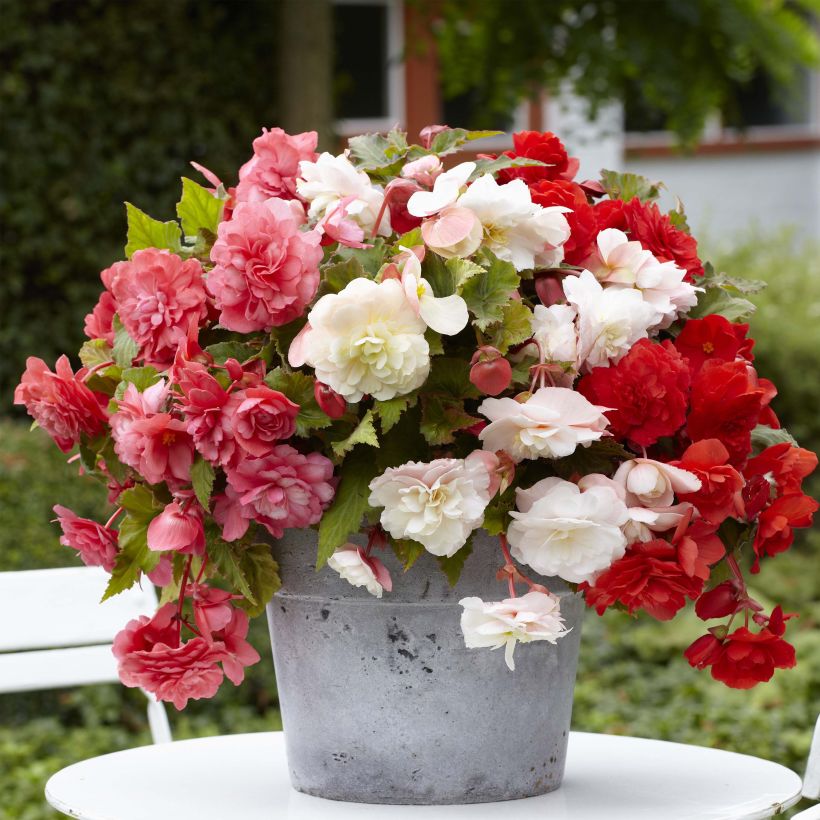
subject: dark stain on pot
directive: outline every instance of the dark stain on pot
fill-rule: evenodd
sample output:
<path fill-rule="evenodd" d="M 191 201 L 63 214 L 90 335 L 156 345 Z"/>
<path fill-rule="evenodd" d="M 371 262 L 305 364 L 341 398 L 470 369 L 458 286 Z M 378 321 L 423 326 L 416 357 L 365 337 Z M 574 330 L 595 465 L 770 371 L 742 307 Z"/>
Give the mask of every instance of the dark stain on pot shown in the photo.
<path fill-rule="evenodd" d="M 397 649 L 397 653 L 409 659 L 410 660 L 414 660 L 418 658 L 418 654 L 414 653 L 407 649 L 401 647 Z"/>
<path fill-rule="evenodd" d="M 323 608 L 320 612 L 320 613 L 322 620 L 327 620 L 329 616 L 330 612 L 328 608 Z"/>
<path fill-rule="evenodd" d="M 409 639 L 407 634 L 398 626 L 389 627 L 388 634 L 389 640 L 393 643 L 400 642 L 407 643 Z"/>
<path fill-rule="evenodd" d="M 348 759 L 348 755 L 343 752 L 338 752 L 336 753 L 332 753 L 332 757 L 335 761 L 339 762 L 346 763 Z"/>
<path fill-rule="evenodd" d="M 437 639 L 436 633 L 430 633 L 426 635 L 426 638 L 432 642 L 433 643 L 435 643 Z"/>
<path fill-rule="evenodd" d="M 286 613 L 287 611 L 285 607 L 286 606 L 280 605 L 280 608 L 283 613 Z"/>
<path fill-rule="evenodd" d="M 433 671 L 430 667 L 426 666 L 423 666 L 422 669 L 427 673 L 432 673 Z"/>
<path fill-rule="evenodd" d="M 420 597 L 421 599 L 425 599 L 429 591 L 430 586 L 430 582 L 428 579 L 425 584 L 425 586 L 422 592 Z"/>

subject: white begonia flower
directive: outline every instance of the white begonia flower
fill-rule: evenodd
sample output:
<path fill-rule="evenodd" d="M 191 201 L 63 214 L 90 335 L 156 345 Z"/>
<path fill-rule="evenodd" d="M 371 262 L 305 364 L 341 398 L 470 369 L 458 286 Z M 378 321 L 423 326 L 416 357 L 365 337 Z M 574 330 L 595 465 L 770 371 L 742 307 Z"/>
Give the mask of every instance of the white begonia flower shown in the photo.
<path fill-rule="evenodd" d="M 335 156 L 326 152 L 321 154 L 315 162 L 305 160 L 299 163 L 301 177 L 296 182 L 297 193 L 310 203 L 308 214 L 311 219 L 319 220 L 332 213 L 342 200 L 348 200 L 345 206 L 346 217 L 357 224 L 366 232 L 371 232 L 384 202 L 384 191 L 378 186 L 374 186 L 365 172 L 356 170 L 345 154 Z M 378 233 L 388 237 L 391 233 L 389 213 L 386 209 L 381 217 Z"/>
<path fill-rule="evenodd" d="M 484 174 L 472 184 L 458 200 L 457 205 L 470 210 L 476 215 L 483 228 L 483 244 L 501 259 L 511 263 L 518 271 L 536 267 L 551 267 L 560 263 L 563 258 L 563 243 L 569 238 L 570 230 L 564 214 L 571 210 L 562 206 L 543 207 L 533 202 L 527 185 L 519 178 L 500 186 L 491 174 Z"/>
<path fill-rule="evenodd" d="M 485 602 L 477 597 L 466 597 L 459 602 L 464 609 L 461 616 L 461 627 L 467 648 L 488 648 L 495 649 L 505 646 L 505 660 L 510 671 L 515 669 L 513 653 L 517 642 L 526 643 L 538 640 L 546 640 L 553 644 L 569 632 L 560 613 L 560 601 L 558 597 L 550 593 L 533 590 L 524 595 L 497 602 Z"/>
<path fill-rule="evenodd" d="M 635 342 L 648 336 L 648 330 L 656 316 L 656 310 L 645 301 L 639 290 L 615 287 L 604 288 L 590 271 L 582 271 L 579 276 L 568 276 L 562 281 L 567 300 L 577 309 L 579 338 L 578 361 L 587 369 L 615 363 L 626 354 Z"/>
<path fill-rule="evenodd" d="M 389 574 L 379 560 L 375 558 L 366 558 L 360 549 L 353 545 L 348 545 L 336 550 L 327 561 L 329 567 L 339 573 L 342 578 L 355 587 L 365 587 L 370 594 L 378 598 L 382 598 L 383 590 L 392 588 L 392 584 Z"/>
<path fill-rule="evenodd" d="M 416 314 L 433 330 L 444 335 L 455 335 L 463 329 L 469 320 L 467 304 L 460 295 L 454 294 L 444 297 L 436 297 L 429 282 L 422 277 L 421 262 L 414 252 L 410 249 L 400 246 L 402 252 L 401 268 L 401 283 L 408 301 Z"/>
<path fill-rule="evenodd" d="M 652 329 L 665 329 L 680 315 L 686 312 L 697 303 L 697 291 L 702 290 L 684 281 L 687 272 L 672 262 L 660 262 L 649 250 L 644 250 L 640 242 L 630 241 L 624 232 L 613 228 L 600 231 L 596 238 L 597 250 L 587 261 L 587 266 L 600 282 L 639 289 L 645 301 L 655 309 L 655 315 L 651 325 Z"/>
<path fill-rule="evenodd" d="M 577 370 L 578 335 L 576 325 L 577 311 L 570 305 L 555 304 L 549 307 L 542 305 L 535 305 L 531 321 L 532 334 L 538 345 L 542 362 L 573 363 L 573 371 Z"/>
<path fill-rule="evenodd" d="M 577 485 L 559 478 L 546 478 L 527 489 L 517 489 L 517 512 L 509 513 L 513 519 L 507 534 L 513 557 L 545 576 L 557 576 L 571 583 L 591 582 L 625 553 L 627 540 L 622 530 L 628 519 L 627 507 L 614 490 L 604 486 L 593 486 L 582 492 Z"/>
<path fill-rule="evenodd" d="M 384 508 L 380 517 L 381 525 L 395 538 L 410 538 L 422 544 L 429 553 L 438 556 L 451 556 L 463 546 L 471 532 L 482 525 L 485 509 L 491 497 L 492 480 L 483 453 L 477 452 L 464 459 L 442 458 L 429 463 L 409 462 L 399 467 L 389 468 L 381 475 L 371 481 L 369 502 L 371 506 Z"/>
<path fill-rule="evenodd" d="M 464 162 L 437 176 L 434 182 L 432 191 L 418 191 L 411 195 L 407 202 L 407 210 L 411 215 L 422 218 L 433 216 L 456 202 L 463 188 L 477 165 L 473 162 Z"/>
<path fill-rule="evenodd" d="M 383 402 L 422 386 L 430 370 L 429 346 L 424 337 L 426 326 L 408 302 L 400 282 L 392 279 L 379 283 L 363 278 L 355 278 L 339 294 L 326 294 L 315 304 L 308 317 L 308 327 L 300 334 L 298 344 L 291 345 L 288 358 L 294 367 L 306 363 L 315 369 L 317 379 L 330 387 L 350 402 L 358 402 L 366 393 Z"/>
<path fill-rule="evenodd" d="M 525 459 L 548 458 L 561 458 L 571 455 L 579 445 L 586 446 L 602 437 L 608 422 L 602 411 L 607 409 L 592 404 L 581 394 L 564 387 L 542 387 L 523 403 L 511 398 L 486 398 L 477 409 L 491 422 L 478 435 L 485 449 L 492 451 L 504 450 L 517 463 Z"/>
<path fill-rule="evenodd" d="M 701 487 L 701 482 L 695 475 L 683 469 L 647 458 L 635 458 L 622 463 L 613 477 L 614 481 L 624 486 L 626 503 L 632 506 L 639 505 L 651 509 L 673 506 L 676 494 L 697 492 Z"/>

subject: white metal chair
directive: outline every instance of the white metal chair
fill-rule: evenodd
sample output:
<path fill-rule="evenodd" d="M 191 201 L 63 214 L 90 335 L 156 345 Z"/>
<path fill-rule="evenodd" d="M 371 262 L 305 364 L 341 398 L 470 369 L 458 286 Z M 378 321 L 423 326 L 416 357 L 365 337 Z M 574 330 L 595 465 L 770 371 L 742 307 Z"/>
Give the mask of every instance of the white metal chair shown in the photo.
<path fill-rule="evenodd" d="M 808 760 L 804 777 L 802 794 L 806 798 L 816 800 L 820 799 L 820 716 L 818 716 L 814 732 Z M 793 816 L 792 820 L 820 820 L 820 804 L 804 810 Z"/>
<path fill-rule="evenodd" d="M 99 604 L 109 576 L 100 568 L 78 567 L 0 573 L 0 694 L 62 687 L 118 682 L 116 661 L 111 651 L 111 644 L 116 633 L 132 618 L 153 613 L 158 605 L 154 586 L 135 587 Z M 148 719 L 154 744 L 172 741 L 169 722 L 163 705 L 146 692 Z"/>

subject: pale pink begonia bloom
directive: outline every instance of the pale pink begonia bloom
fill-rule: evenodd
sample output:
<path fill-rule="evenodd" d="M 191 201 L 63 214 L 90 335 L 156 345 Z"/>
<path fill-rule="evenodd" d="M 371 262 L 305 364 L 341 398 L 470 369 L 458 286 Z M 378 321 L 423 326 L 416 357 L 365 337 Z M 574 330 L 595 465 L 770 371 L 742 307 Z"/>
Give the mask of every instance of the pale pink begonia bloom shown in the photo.
<path fill-rule="evenodd" d="M 685 281 L 687 272 L 671 261 L 661 262 L 637 241 L 630 241 L 624 232 L 610 227 L 597 234 L 595 252 L 582 264 L 601 282 L 624 287 L 633 287 L 641 291 L 644 300 L 654 308 L 655 312 L 652 327 L 658 329 L 666 328 L 680 315 L 696 305 L 698 288 Z"/>
<path fill-rule="evenodd" d="M 303 455 L 289 445 L 277 445 L 263 458 L 245 458 L 237 464 L 226 468 L 227 486 L 224 494 L 216 498 L 214 517 L 222 527 L 224 540 L 233 541 L 245 534 L 252 520 L 264 526 L 274 537 L 281 538 L 286 528 L 304 528 L 317 523 L 334 496 L 333 465 L 326 457 L 318 453 Z"/>
<path fill-rule="evenodd" d="M 443 164 L 439 156 L 431 154 L 405 164 L 401 171 L 401 176 L 407 179 L 411 179 L 427 187 L 432 187 L 436 179 L 443 171 Z"/>
<path fill-rule="evenodd" d="M 207 301 L 201 264 L 194 258 L 184 260 L 169 251 L 147 248 L 134 253 L 130 260 L 116 263 L 109 268 L 110 278 L 109 288 L 116 304 L 116 311 L 122 324 L 139 348 L 138 357 L 162 370 L 172 363 L 178 347 L 186 339 L 190 324 L 199 325 L 207 316 Z"/>
<path fill-rule="evenodd" d="M 295 431 L 295 420 L 300 407 L 280 392 L 272 389 L 263 384 L 258 386 L 235 392 L 231 397 L 231 425 L 236 441 L 247 453 L 257 457 L 264 456 L 277 443 L 292 436 Z"/>
<path fill-rule="evenodd" d="M 578 446 L 587 446 L 603 437 L 608 423 L 603 411 L 607 409 L 592 404 L 581 394 L 564 387 L 541 387 L 523 403 L 509 397 L 485 399 L 477 410 L 491 421 L 478 435 L 486 450 L 494 451 L 503 450 L 517 463 L 525 459 L 545 458 L 561 458 L 572 454 Z"/>
<path fill-rule="evenodd" d="M 236 188 L 235 197 L 237 202 L 261 202 L 272 197 L 291 199 L 296 198 L 296 186 L 300 161 L 311 161 L 315 159 L 318 136 L 317 132 L 313 131 L 290 135 L 280 128 L 264 129 L 262 135 L 253 140 L 253 155 L 239 170 L 239 181 Z"/>
<path fill-rule="evenodd" d="M 319 264 L 322 258 L 321 234 L 318 230 L 302 231 L 306 219 L 302 206 L 296 201 L 273 198 L 257 203 L 239 203 L 231 220 L 218 225 L 218 237 L 211 251 L 211 259 L 216 265 L 208 275 L 206 284 L 220 311 L 219 323 L 225 328 L 243 333 L 270 329 L 287 323 L 300 316 L 315 294 L 319 283 Z"/>
<path fill-rule="evenodd" d="M 62 532 L 60 543 L 76 550 L 83 563 L 87 566 L 101 566 L 108 572 L 112 572 L 117 554 L 118 536 L 116 531 L 95 521 L 77 516 L 72 510 L 56 504 L 53 509 L 57 516 Z"/>
<path fill-rule="evenodd" d="M 453 205 L 444 209 L 432 217 L 425 220 L 421 227 L 422 237 L 427 247 L 444 258 L 464 258 L 473 254 L 480 247 L 483 234 L 481 222 L 471 210 Z"/>
<path fill-rule="evenodd" d="M 568 302 L 578 311 L 578 363 L 586 370 L 615 363 L 622 358 L 639 339 L 646 338 L 656 316 L 656 311 L 644 298 L 639 290 L 629 288 L 611 287 L 604 288 L 590 271 L 582 271 L 579 276 L 569 275 L 563 281 L 563 286 Z"/>
<path fill-rule="evenodd" d="M 309 203 L 308 216 L 317 222 L 334 210 L 340 201 L 347 200 L 346 216 L 360 226 L 366 234 L 372 232 L 384 201 L 384 192 L 380 186 L 373 184 L 366 172 L 357 170 L 344 153 L 337 156 L 324 152 L 314 161 L 300 161 L 300 176 L 297 180 L 297 194 Z M 388 215 L 383 213 L 380 219 L 377 233 L 387 237 L 393 232 Z"/>
<path fill-rule="evenodd" d="M 332 240 L 337 242 L 347 247 L 363 249 L 373 246 L 364 242 L 365 233 L 363 228 L 353 220 L 349 218 L 347 208 L 355 201 L 355 197 L 350 196 L 341 200 L 333 207 L 328 209 L 322 219 L 317 223 L 316 228 Z"/>
<path fill-rule="evenodd" d="M 459 197 L 456 204 L 472 211 L 481 223 L 483 231 L 483 244 L 499 258 L 512 264 L 516 270 L 557 266 L 563 258 L 563 244 L 571 234 L 565 215 L 571 210 L 562 206 L 543 207 L 533 202 L 527 184 L 520 178 L 500 186 L 491 174 L 484 174 L 469 186 L 466 192 Z"/>
<path fill-rule="evenodd" d="M 428 463 L 410 462 L 387 470 L 370 482 L 370 506 L 383 508 L 380 518 L 381 524 L 394 538 L 410 538 L 422 544 L 429 553 L 438 556 L 451 556 L 464 545 L 470 533 L 483 523 L 484 511 L 491 498 L 490 490 L 495 484 L 485 456 L 474 453 L 465 459 L 441 458 Z"/>
<path fill-rule="evenodd" d="M 516 492 L 517 510 L 510 514 L 513 520 L 507 534 L 513 557 L 545 576 L 557 576 L 571 583 L 590 582 L 625 553 L 627 540 L 622 530 L 628 519 L 627 508 L 615 490 L 605 486 L 592 486 L 582 491 L 577 484 L 557 478 L 545 478 L 528 489 L 519 488 Z"/>
<path fill-rule="evenodd" d="M 560 599 L 547 591 L 532 590 L 522 596 L 509 598 L 499 602 L 485 602 L 477 597 L 466 597 L 459 602 L 463 609 L 460 623 L 467 648 L 488 648 L 495 649 L 505 646 L 505 663 L 511 671 L 515 669 L 513 653 L 517 643 L 527 643 L 538 640 L 545 640 L 553 644 L 569 632 L 560 613 Z"/>
<path fill-rule="evenodd" d="M 401 280 L 408 302 L 416 314 L 433 330 L 444 335 L 455 335 L 463 329 L 469 320 L 467 305 L 463 298 L 456 293 L 442 297 L 436 297 L 430 283 L 423 278 L 420 260 L 413 250 L 400 246 L 402 252 L 395 260 L 400 266 Z"/>
<path fill-rule="evenodd" d="M 194 445 L 183 420 L 175 418 L 164 410 L 170 390 L 163 378 L 140 393 L 134 384 L 129 383 L 115 413 L 111 417 L 110 422 L 115 452 L 121 461 L 134 469 L 149 483 L 153 484 L 165 481 L 187 484 L 190 480 L 190 471 L 194 456 Z"/>
<path fill-rule="evenodd" d="M 464 162 L 445 172 L 440 174 L 435 178 L 432 191 L 418 191 L 411 196 L 407 204 L 407 209 L 410 214 L 417 217 L 430 217 L 455 204 L 468 180 L 476 167 L 476 162 Z"/>
<path fill-rule="evenodd" d="M 244 679 L 244 668 L 260 661 L 259 653 L 247 642 L 246 638 L 249 626 L 249 616 L 243 610 L 233 607 L 230 620 L 224 627 L 213 632 L 212 637 L 214 641 L 220 643 L 223 647 L 221 660 L 225 675 L 234 685 L 240 685 Z"/>
<path fill-rule="evenodd" d="M 368 556 L 361 548 L 354 544 L 348 543 L 337 549 L 328 560 L 328 566 L 354 587 L 365 587 L 368 593 L 380 599 L 384 590 L 392 591 L 392 579 L 389 572 L 381 560 L 374 556 Z"/>
<path fill-rule="evenodd" d="M 701 487 L 701 481 L 692 473 L 669 464 L 646 458 L 635 458 L 622 463 L 614 475 L 613 480 L 624 487 L 626 494 L 626 503 L 632 506 L 639 505 L 648 508 L 669 507 L 675 503 L 675 494 L 685 494 L 697 492 Z"/>

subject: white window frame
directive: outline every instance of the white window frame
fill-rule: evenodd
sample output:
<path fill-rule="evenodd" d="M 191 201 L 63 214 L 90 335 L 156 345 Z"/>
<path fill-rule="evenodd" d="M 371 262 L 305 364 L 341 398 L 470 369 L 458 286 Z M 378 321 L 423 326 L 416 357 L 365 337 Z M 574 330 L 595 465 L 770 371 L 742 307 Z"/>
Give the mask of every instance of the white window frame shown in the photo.
<path fill-rule="evenodd" d="M 405 122 L 406 110 L 405 106 L 404 35 L 404 0 L 333 0 L 333 5 L 359 5 L 382 6 L 387 9 L 387 105 L 388 113 L 385 117 L 337 119 L 335 123 L 337 135 L 341 137 L 348 137 L 364 133 L 386 131 Z"/>
<path fill-rule="evenodd" d="M 809 73 L 808 96 L 808 121 L 804 123 L 778 124 L 752 126 L 744 130 L 734 128 L 724 127 L 719 114 L 715 114 L 708 119 L 701 140 L 701 144 L 728 144 L 743 143 L 750 144 L 804 139 L 820 136 L 820 72 L 813 71 Z M 668 131 L 625 131 L 625 146 L 627 150 L 651 147 L 663 147 L 676 145 L 676 137 Z"/>

